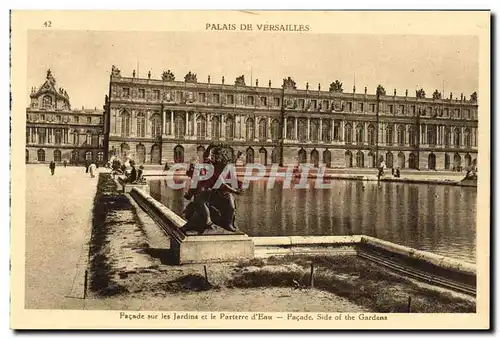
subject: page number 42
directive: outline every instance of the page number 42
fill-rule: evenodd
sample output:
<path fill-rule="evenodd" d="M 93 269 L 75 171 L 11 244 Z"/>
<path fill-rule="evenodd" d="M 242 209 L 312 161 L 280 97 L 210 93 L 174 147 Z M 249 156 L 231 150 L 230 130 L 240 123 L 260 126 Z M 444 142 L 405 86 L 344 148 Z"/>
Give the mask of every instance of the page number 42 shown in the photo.
<path fill-rule="evenodd" d="M 52 25 L 51 21 L 45 21 L 43 24 L 44 27 L 51 27 L 51 23 Z"/>

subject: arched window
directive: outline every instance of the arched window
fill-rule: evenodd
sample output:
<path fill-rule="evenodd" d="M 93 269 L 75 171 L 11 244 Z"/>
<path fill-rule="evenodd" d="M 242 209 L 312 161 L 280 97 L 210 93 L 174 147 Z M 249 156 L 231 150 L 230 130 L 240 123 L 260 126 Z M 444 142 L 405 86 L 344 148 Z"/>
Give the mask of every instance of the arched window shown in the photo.
<path fill-rule="evenodd" d="M 470 148 L 471 146 L 471 141 L 470 132 L 469 128 L 466 128 L 464 132 L 464 145 L 465 147 Z"/>
<path fill-rule="evenodd" d="M 277 119 L 273 119 L 271 125 L 271 139 L 274 141 L 278 140 L 280 136 L 280 125 L 278 120 Z"/>
<path fill-rule="evenodd" d="M 331 152 L 329 150 L 325 150 L 323 153 L 323 161 L 326 165 L 327 168 L 330 168 L 331 166 Z"/>
<path fill-rule="evenodd" d="M 201 164 L 204 160 L 203 158 L 205 149 L 204 147 L 200 145 L 200 146 L 197 147 L 197 152 L 198 160 Z"/>
<path fill-rule="evenodd" d="M 299 164 L 307 163 L 307 154 L 305 150 L 304 149 L 300 149 L 298 152 L 298 160 Z"/>
<path fill-rule="evenodd" d="M 388 168 L 392 168 L 393 166 L 393 154 L 391 152 L 387 152 L 386 155 L 386 165 Z"/>
<path fill-rule="evenodd" d="M 180 145 L 178 145 L 174 147 L 174 162 L 177 163 L 184 163 L 184 148 Z"/>
<path fill-rule="evenodd" d="M 459 146 L 460 148 L 460 141 L 461 135 L 460 128 L 456 127 L 454 131 L 454 141 L 453 146 L 458 148 Z"/>
<path fill-rule="evenodd" d="M 346 167 L 350 168 L 353 167 L 352 154 L 350 151 L 346 151 L 345 153 L 345 157 Z"/>
<path fill-rule="evenodd" d="M 212 119 L 212 137 L 215 139 L 219 139 L 221 135 L 221 128 L 220 117 L 218 116 L 213 116 Z"/>
<path fill-rule="evenodd" d="M 368 127 L 368 141 L 369 145 L 375 145 L 375 129 L 373 125 L 371 123 Z"/>
<path fill-rule="evenodd" d="M 130 134 L 130 115 L 127 111 L 123 111 L 121 114 L 121 136 L 124 137 L 128 137 Z"/>
<path fill-rule="evenodd" d="M 409 142 L 411 147 L 417 147 L 417 136 L 418 138 L 417 130 L 415 126 L 411 126 L 409 129 Z"/>
<path fill-rule="evenodd" d="M 358 151 L 356 154 L 356 167 L 364 167 L 364 155 L 362 151 Z"/>
<path fill-rule="evenodd" d="M 73 150 L 71 153 L 71 163 L 73 164 L 77 164 L 79 160 L 79 155 L 77 150 Z"/>
<path fill-rule="evenodd" d="M 254 151 L 250 146 L 246 151 L 246 163 L 254 163 Z"/>
<path fill-rule="evenodd" d="M 356 143 L 363 143 L 364 141 L 364 124 L 362 123 L 358 123 L 356 127 Z"/>
<path fill-rule="evenodd" d="M 41 144 L 45 144 L 46 142 L 46 128 L 39 128 L 37 129 L 38 137 L 38 143 Z"/>
<path fill-rule="evenodd" d="M 40 162 L 44 162 L 45 160 L 45 151 L 43 149 L 39 149 L 37 152 L 37 160 Z"/>
<path fill-rule="evenodd" d="M 153 114 L 151 118 L 151 129 L 152 137 L 154 138 L 161 137 L 162 131 L 162 126 L 161 116 L 158 114 Z"/>
<path fill-rule="evenodd" d="M 226 136 L 225 136 L 227 140 L 232 140 L 234 137 L 234 119 L 231 117 L 227 117 L 225 121 L 226 123 Z"/>
<path fill-rule="evenodd" d="M 255 136 L 254 131 L 254 121 L 252 118 L 248 118 L 246 121 L 246 139 L 251 140 L 253 140 Z"/>
<path fill-rule="evenodd" d="M 298 140 L 301 141 L 306 141 L 307 139 L 307 120 L 304 118 L 299 118 L 298 121 Z"/>
<path fill-rule="evenodd" d="M 368 163 L 368 167 L 376 168 L 376 157 L 374 152 L 372 151 L 371 150 L 368 154 L 368 160 L 367 158 Z"/>
<path fill-rule="evenodd" d="M 175 133 L 175 137 L 180 138 L 181 138 L 185 135 L 186 129 L 186 123 L 185 118 L 186 118 L 185 114 L 184 114 L 180 112 L 176 112 L 174 115 Z"/>
<path fill-rule="evenodd" d="M 259 151 L 260 160 L 260 164 L 266 166 L 267 164 L 267 150 L 265 148 L 261 148 Z"/>
<path fill-rule="evenodd" d="M 458 170 L 457 171 L 461 169 L 461 156 L 457 153 L 455 153 L 454 156 L 454 170 Z"/>
<path fill-rule="evenodd" d="M 259 139 L 262 140 L 266 140 L 267 138 L 267 118 L 261 118 L 259 121 Z"/>
<path fill-rule="evenodd" d="M 53 158 L 55 162 L 61 162 L 61 151 L 57 149 L 53 151 Z"/>
<path fill-rule="evenodd" d="M 428 156 L 428 169 L 431 170 L 435 170 L 436 168 L 436 157 L 434 153 L 430 153 Z"/>
<path fill-rule="evenodd" d="M 346 123 L 344 127 L 344 138 L 346 143 L 352 143 L 352 127 L 350 123 Z"/>
<path fill-rule="evenodd" d="M 444 146 L 447 147 L 449 146 L 450 142 L 450 131 L 449 127 L 445 126 L 444 129 Z"/>
<path fill-rule="evenodd" d="M 333 133 L 333 140 L 338 141 L 342 140 L 341 139 L 340 127 L 340 123 L 337 121 L 334 122 Z"/>
<path fill-rule="evenodd" d="M 278 164 L 279 162 L 279 150 L 277 148 L 273 148 L 272 150 L 271 157 L 271 162 L 274 164 Z"/>
<path fill-rule="evenodd" d="M 401 169 L 405 168 L 405 162 L 406 162 L 404 153 L 403 152 L 399 152 L 398 155 L 398 167 Z"/>
<path fill-rule="evenodd" d="M 52 97 L 49 95 L 45 95 L 42 100 L 42 107 L 45 108 L 52 108 Z"/>
<path fill-rule="evenodd" d="M 138 164 L 142 164 L 145 163 L 145 159 L 146 155 L 145 147 L 142 143 L 136 145 L 136 160 Z"/>
<path fill-rule="evenodd" d="M 123 160 L 126 159 L 127 156 L 130 149 L 129 145 L 125 143 L 122 143 L 120 147 L 120 155 Z"/>
<path fill-rule="evenodd" d="M 161 152 L 160 147 L 158 144 L 154 144 L 151 148 L 151 163 L 156 164 L 160 164 L 161 160 Z"/>
<path fill-rule="evenodd" d="M 398 145 L 403 146 L 405 145 L 405 129 L 403 125 L 399 125 L 397 129 L 397 139 Z"/>
<path fill-rule="evenodd" d="M 472 162 L 470 154 L 467 153 L 464 158 L 465 163 L 464 164 L 465 167 L 467 168 L 471 166 Z"/>
<path fill-rule="evenodd" d="M 137 136 L 142 138 L 145 137 L 146 134 L 145 129 L 145 117 L 143 113 L 138 113 L 137 116 Z"/>
<path fill-rule="evenodd" d="M 97 153 L 97 160 L 99 163 L 103 163 L 104 159 L 104 152 L 100 151 L 98 152 Z"/>
<path fill-rule="evenodd" d="M 386 128 L 386 141 L 385 139 L 386 144 L 390 146 L 391 145 L 393 144 L 393 139 L 394 141 L 393 134 L 393 126 L 391 125 L 387 125 Z"/>
<path fill-rule="evenodd" d="M 93 160 L 93 155 L 92 151 L 86 151 L 85 154 L 85 159 L 86 161 L 90 161 Z"/>
<path fill-rule="evenodd" d="M 197 128 L 197 137 L 202 138 L 204 138 L 206 135 L 206 118 L 200 115 L 196 120 Z"/>
<path fill-rule="evenodd" d="M 319 152 L 315 149 L 314 148 L 311 152 L 310 157 L 311 155 L 311 163 L 316 167 L 320 166 L 319 165 Z"/>

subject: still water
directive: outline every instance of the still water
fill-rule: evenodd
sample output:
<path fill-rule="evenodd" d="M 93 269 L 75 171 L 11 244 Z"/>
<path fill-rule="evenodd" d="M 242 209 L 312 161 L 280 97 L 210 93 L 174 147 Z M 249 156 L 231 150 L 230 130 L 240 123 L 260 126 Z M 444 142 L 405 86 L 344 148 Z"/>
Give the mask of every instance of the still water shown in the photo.
<path fill-rule="evenodd" d="M 321 235 L 336 235 L 365 234 L 396 243 L 474 263 L 476 254 L 476 203 L 477 193 L 475 188 L 420 184 L 384 183 L 353 181 L 334 180 L 330 189 L 315 189 L 312 181 L 309 189 L 295 189 L 283 188 L 283 182 L 275 182 L 273 189 L 267 189 L 267 181 L 253 182 L 243 196 L 236 196 L 237 210 L 236 222 L 238 227 L 250 236 Z M 180 215 L 188 202 L 183 198 L 184 190 L 173 190 L 167 187 L 165 180 L 151 180 L 149 184 L 152 196 Z"/>

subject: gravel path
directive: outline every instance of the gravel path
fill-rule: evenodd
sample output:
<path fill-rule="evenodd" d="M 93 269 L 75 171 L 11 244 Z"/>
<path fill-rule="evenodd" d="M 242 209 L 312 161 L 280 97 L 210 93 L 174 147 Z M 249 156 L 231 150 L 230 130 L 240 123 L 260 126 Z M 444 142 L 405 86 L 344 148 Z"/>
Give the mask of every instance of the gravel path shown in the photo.
<path fill-rule="evenodd" d="M 26 239 L 25 280 L 25 308 L 78 308 L 83 307 L 83 300 L 79 299 L 81 295 L 85 260 L 87 255 L 85 247 L 89 235 L 92 207 L 97 185 L 97 176 L 92 179 L 83 167 L 56 167 L 55 175 L 51 176 L 48 165 L 28 165 L 26 171 Z"/>

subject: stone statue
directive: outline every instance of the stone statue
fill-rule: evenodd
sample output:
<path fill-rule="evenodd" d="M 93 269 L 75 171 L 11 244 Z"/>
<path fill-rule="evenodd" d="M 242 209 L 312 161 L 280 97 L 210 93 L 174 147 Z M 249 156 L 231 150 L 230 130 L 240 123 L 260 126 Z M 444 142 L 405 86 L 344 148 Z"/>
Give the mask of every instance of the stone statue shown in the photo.
<path fill-rule="evenodd" d="M 114 65 L 112 65 L 112 76 L 117 77 L 121 77 L 121 71 Z"/>
<path fill-rule="evenodd" d="M 376 93 L 378 97 L 383 96 L 387 95 L 386 94 L 385 88 L 381 85 L 379 84 L 377 87 Z"/>
<path fill-rule="evenodd" d="M 242 76 L 237 77 L 235 81 L 235 85 L 242 86 L 246 86 L 245 79 L 244 80 L 244 75 L 240 75 Z"/>
<path fill-rule="evenodd" d="M 336 80 L 330 84 L 329 91 L 332 92 L 342 93 L 343 91 L 342 86 L 343 84 L 338 80 Z"/>
<path fill-rule="evenodd" d="M 272 84 L 271 80 L 269 80 L 268 85 L 270 88 Z"/>
<path fill-rule="evenodd" d="M 185 82 L 193 83 L 197 83 L 197 76 L 196 74 L 189 71 L 185 76 L 184 78 Z"/>
<path fill-rule="evenodd" d="M 438 100 L 442 98 L 442 96 L 440 92 L 436 89 L 433 93 L 433 98 L 434 100 Z"/>
<path fill-rule="evenodd" d="M 425 89 L 420 89 L 416 91 L 416 98 L 422 99 L 425 98 L 426 94 L 424 90 Z"/>
<path fill-rule="evenodd" d="M 225 78 L 226 77 L 222 76 L 222 84 L 226 83 L 225 82 Z"/>
<path fill-rule="evenodd" d="M 169 70 L 165 71 L 163 71 L 162 76 L 162 80 L 165 81 L 175 81 L 175 75 Z"/>
<path fill-rule="evenodd" d="M 309 88 L 309 84 L 310 83 L 306 82 L 306 90 L 310 89 Z"/>
<path fill-rule="evenodd" d="M 285 79 L 284 78 L 283 85 L 285 89 L 296 89 L 296 82 L 290 77 L 289 77 Z"/>
<path fill-rule="evenodd" d="M 477 101 L 477 92 L 473 92 L 470 97 L 470 101 L 474 103 L 478 102 Z"/>
<path fill-rule="evenodd" d="M 148 79 L 152 78 L 151 77 L 151 71 L 148 71 Z"/>
<path fill-rule="evenodd" d="M 136 72 L 134 69 L 132 75 L 135 79 L 136 73 Z"/>

